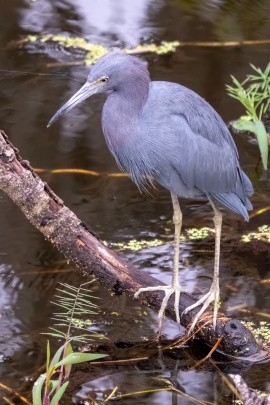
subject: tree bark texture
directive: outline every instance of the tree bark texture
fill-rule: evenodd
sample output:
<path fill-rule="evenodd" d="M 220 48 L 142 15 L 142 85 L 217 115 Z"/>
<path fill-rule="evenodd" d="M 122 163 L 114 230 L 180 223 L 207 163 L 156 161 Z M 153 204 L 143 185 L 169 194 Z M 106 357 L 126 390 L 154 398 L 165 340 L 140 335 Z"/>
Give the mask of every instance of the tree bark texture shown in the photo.
<path fill-rule="evenodd" d="M 112 251 L 102 244 L 88 226 L 77 218 L 75 214 L 66 207 L 63 202 L 38 175 L 34 172 L 29 163 L 21 158 L 17 150 L 9 141 L 4 132 L 0 130 L 0 187 L 20 208 L 28 220 L 69 260 L 73 261 L 79 270 L 93 276 L 105 287 L 116 295 L 126 294 L 131 298 L 140 287 L 155 286 L 163 283 L 145 273 L 142 269 L 138 269 L 124 261 Z M 266 354 L 256 341 L 252 333 L 237 320 L 227 318 L 222 314 L 218 313 L 217 327 L 214 332 L 212 325 L 212 312 L 206 312 L 198 323 L 198 327 L 204 325 L 196 335 L 212 347 L 219 337 L 224 337 L 218 349 L 228 355 L 245 357 L 255 361 L 259 358 L 263 358 Z M 159 310 L 163 296 L 161 292 L 144 293 L 139 296 L 139 302 L 157 311 Z M 180 303 L 180 313 L 196 301 L 192 296 L 182 293 Z M 194 315 L 199 308 L 181 317 L 181 323 L 187 328 Z M 171 298 L 166 311 L 166 315 L 175 321 L 174 304 L 174 297 Z"/>

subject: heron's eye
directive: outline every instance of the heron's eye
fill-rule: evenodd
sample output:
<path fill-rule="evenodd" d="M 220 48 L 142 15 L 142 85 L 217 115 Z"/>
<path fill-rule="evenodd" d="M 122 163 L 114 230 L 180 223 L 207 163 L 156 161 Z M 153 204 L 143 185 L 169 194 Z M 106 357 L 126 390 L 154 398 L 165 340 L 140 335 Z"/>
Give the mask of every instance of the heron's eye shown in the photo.
<path fill-rule="evenodd" d="M 108 82 L 109 78 L 107 77 L 102 77 L 101 79 L 100 77 L 100 82 L 104 83 Z"/>

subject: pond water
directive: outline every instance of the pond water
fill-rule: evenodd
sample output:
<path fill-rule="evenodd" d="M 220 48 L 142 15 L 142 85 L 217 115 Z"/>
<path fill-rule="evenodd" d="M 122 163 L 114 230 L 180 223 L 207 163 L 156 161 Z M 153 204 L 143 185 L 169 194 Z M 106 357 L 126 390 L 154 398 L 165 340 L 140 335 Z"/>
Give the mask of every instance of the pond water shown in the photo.
<path fill-rule="evenodd" d="M 49 169 L 77 168 L 106 173 L 117 173 L 118 169 L 106 146 L 101 129 L 100 117 L 104 96 L 94 97 L 76 108 L 48 130 L 45 126 L 56 111 L 85 81 L 90 67 L 61 64 L 51 66 L 52 59 L 48 55 L 31 53 L 16 45 L 16 41 L 29 34 L 68 33 L 110 46 L 133 47 L 142 43 L 166 41 L 230 41 L 270 39 L 270 1 L 230 1 L 130 0 L 123 1 L 103 0 L 96 1 L 10 0 L 1 4 L 0 116 L 1 128 L 5 131 L 24 159 L 29 160 L 34 168 Z M 0 382 L 18 391 L 45 361 L 46 336 L 42 335 L 52 324 L 51 316 L 56 307 L 51 303 L 59 281 L 77 285 L 86 280 L 30 225 L 19 210 L 5 195 L 0 194 L 1 233 L 0 239 Z M 134 252 L 124 251 L 121 255 L 163 281 L 168 283 L 171 275 L 173 229 L 170 221 L 172 214 L 170 195 L 166 190 L 158 189 L 153 196 L 141 194 L 129 179 L 122 177 L 97 177 L 71 173 L 52 174 L 47 171 L 44 178 L 65 203 L 104 240 L 110 243 L 128 243 L 131 239 L 143 240 L 160 239 L 167 244 Z M 238 103 L 226 95 L 225 84 L 230 82 L 230 73 L 242 80 L 249 71 L 249 62 L 264 69 L 269 61 L 270 44 L 257 45 L 226 47 L 179 47 L 175 53 L 161 56 L 147 54 L 143 56 L 148 62 L 152 79 L 178 82 L 194 90 L 209 101 L 226 122 L 238 118 L 244 111 Z M 270 310 L 269 289 L 259 281 L 269 278 L 269 256 L 258 264 L 240 256 L 232 261 L 227 250 L 221 257 L 221 297 L 227 314 L 247 319 L 266 320 Z M 113 297 L 98 284 L 93 283 L 93 295 L 99 297 L 100 312 L 98 317 L 99 329 L 114 341 L 121 339 L 136 341 L 154 336 L 157 329 L 157 315 L 127 297 Z M 196 252 L 196 242 L 181 244 L 185 265 L 181 271 L 182 283 L 192 294 L 209 287 L 213 266 L 213 255 Z M 256 192 L 252 200 L 255 211 L 269 206 L 269 188 L 255 179 L 254 170 L 259 158 L 258 148 L 243 134 L 234 136 L 239 150 L 242 168 L 253 178 Z M 202 401 L 217 401 L 216 373 L 180 370 L 177 379 L 188 394 Z M 260 225 L 269 224 L 269 211 L 255 216 L 247 223 L 233 213 L 225 211 L 223 233 L 236 236 L 256 230 Z M 212 212 L 207 204 L 183 200 L 184 229 L 195 227 L 212 226 Z M 111 389 L 126 382 L 140 384 L 141 375 L 126 373 L 99 378 L 90 386 L 100 392 Z M 193 403 L 192 399 L 176 397 L 170 393 L 162 392 L 135 400 L 143 404 Z M 165 336 L 171 338 L 182 332 L 169 320 L 164 329 Z M 256 380 L 258 384 L 253 388 L 270 389 L 263 372 Z M 74 397 L 74 402 L 85 397 L 88 386 Z M 6 392 L 0 390 L 0 403 L 5 403 Z M 246 377 L 252 382 L 252 367 Z M 134 319 L 141 322 L 137 329 Z"/>

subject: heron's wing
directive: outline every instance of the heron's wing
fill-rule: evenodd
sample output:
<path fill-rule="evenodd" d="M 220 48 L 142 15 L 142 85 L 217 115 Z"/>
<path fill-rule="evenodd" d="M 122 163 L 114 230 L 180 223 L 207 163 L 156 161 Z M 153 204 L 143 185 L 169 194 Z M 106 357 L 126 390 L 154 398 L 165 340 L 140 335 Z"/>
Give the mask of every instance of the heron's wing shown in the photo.
<path fill-rule="evenodd" d="M 150 87 L 149 98 L 150 103 L 147 103 L 147 114 L 148 118 L 153 119 L 153 114 L 163 122 L 168 121 L 168 116 L 182 118 L 187 122 L 189 127 L 193 134 L 204 138 L 212 143 L 222 147 L 226 142 L 238 159 L 238 152 L 234 141 L 227 127 L 221 117 L 207 101 L 193 91 L 181 85 L 175 83 L 161 82 L 152 82 Z"/>
<path fill-rule="evenodd" d="M 248 177 L 244 174 L 239 165 L 238 158 L 233 147 L 226 140 L 218 143 L 212 141 L 194 131 L 183 116 L 175 115 L 171 117 L 171 126 L 163 136 L 163 147 L 159 151 L 158 155 L 153 160 L 158 163 L 158 169 L 153 173 L 153 177 L 161 184 L 180 197 L 201 199 L 205 195 L 211 196 L 217 201 L 233 211 L 241 215 L 248 221 L 248 215 L 247 211 L 253 208 L 246 196 L 251 195 L 253 191 L 252 185 Z M 157 141 L 158 146 L 162 144 L 161 142 Z M 162 136 L 160 132 L 158 136 Z"/>
<path fill-rule="evenodd" d="M 201 124 L 200 128 L 197 127 L 198 117 L 196 117 L 197 121 L 191 117 L 189 121 L 184 115 L 173 115 L 171 118 L 175 134 L 170 133 L 167 139 L 169 149 L 173 151 L 170 157 L 170 161 L 172 166 L 179 174 L 186 185 L 189 189 L 196 188 L 200 190 L 204 193 L 217 192 L 234 192 L 237 184 L 240 171 L 236 149 L 233 141 L 222 138 L 219 127 L 214 128 L 209 119 L 210 132 L 210 136 L 207 132 L 206 116 L 200 119 Z"/>
<path fill-rule="evenodd" d="M 243 187 L 241 184 L 241 170 L 239 166 L 237 151 L 233 140 L 230 134 L 227 134 L 225 130 L 207 114 L 200 117 L 192 110 L 188 114 L 171 111 L 170 115 L 166 118 L 161 116 L 157 117 L 158 124 L 155 128 L 155 132 L 148 141 L 153 144 L 147 145 L 146 150 L 151 151 L 151 156 L 149 159 L 149 165 L 152 164 L 156 171 L 153 175 L 161 184 L 173 191 L 171 187 L 165 186 L 169 184 L 172 186 L 171 176 L 178 174 L 179 178 L 186 190 L 181 196 L 187 197 L 187 190 L 190 190 L 189 196 L 192 197 L 192 193 L 198 190 L 203 194 L 212 193 L 225 193 L 236 192 L 241 199 L 245 200 Z M 222 126 L 226 127 L 222 120 Z"/>
<path fill-rule="evenodd" d="M 181 196 L 195 196 L 198 191 L 202 194 L 221 193 L 235 193 L 245 203 L 246 195 L 251 194 L 252 186 L 242 171 L 239 165 L 237 148 L 227 127 L 216 111 L 202 98 L 192 91 L 178 84 L 163 82 L 151 82 L 149 97 L 143 112 L 142 125 L 139 132 L 142 144 L 149 157 L 147 161 L 148 166 L 154 168 L 151 172 L 153 177 L 164 186 L 172 191 L 178 180 L 183 193 L 175 192 Z"/>

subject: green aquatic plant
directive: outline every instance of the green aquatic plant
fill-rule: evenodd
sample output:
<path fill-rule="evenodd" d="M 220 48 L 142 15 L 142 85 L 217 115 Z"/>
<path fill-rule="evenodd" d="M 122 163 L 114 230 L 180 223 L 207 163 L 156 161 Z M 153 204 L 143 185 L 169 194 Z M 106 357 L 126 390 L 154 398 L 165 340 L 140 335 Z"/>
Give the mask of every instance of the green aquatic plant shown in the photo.
<path fill-rule="evenodd" d="M 242 235 L 241 240 L 246 243 L 251 241 L 254 240 L 265 240 L 266 242 L 270 242 L 270 226 L 266 225 L 262 225 L 264 226 L 258 227 L 258 230 L 256 231 L 251 232 L 245 235 Z"/>
<path fill-rule="evenodd" d="M 89 285 L 92 281 L 89 282 L 82 284 L 77 288 L 66 283 L 60 283 L 61 287 L 56 289 L 60 294 L 55 295 L 56 300 L 52 303 L 60 308 L 60 311 L 54 313 L 52 319 L 54 322 L 54 326 L 48 328 L 52 331 L 43 334 L 59 338 L 63 338 L 70 341 L 74 341 L 86 343 L 86 341 L 90 340 L 94 337 L 101 337 L 95 333 L 90 334 L 87 328 L 92 322 L 89 318 L 85 319 L 86 317 L 90 317 L 96 313 L 97 305 L 90 300 L 96 298 L 91 295 L 91 290 L 89 289 Z M 76 333 L 83 331 L 88 333 Z"/>
<path fill-rule="evenodd" d="M 59 35 L 47 34 L 42 36 L 34 35 L 28 35 L 23 41 L 24 43 L 31 42 L 38 42 L 42 43 L 51 42 L 55 42 L 67 48 L 78 48 L 87 52 L 84 58 L 84 64 L 89 65 L 96 63 L 98 59 L 108 52 L 109 48 L 101 44 L 97 44 L 90 42 L 85 39 L 81 37 L 72 37 L 64 35 Z M 162 41 L 159 45 L 155 44 L 145 44 L 132 48 L 125 48 L 120 50 L 125 53 L 137 54 L 149 52 L 155 53 L 159 55 L 164 54 L 175 51 L 176 47 L 180 45 L 179 41 L 174 41 L 170 42 Z"/>
<path fill-rule="evenodd" d="M 186 230 L 186 233 L 188 237 L 188 239 L 193 240 L 197 240 L 204 239 L 210 235 L 215 233 L 215 228 L 203 227 L 201 228 L 191 228 Z"/>
<path fill-rule="evenodd" d="M 110 243 L 111 246 L 120 249 L 127 249 L 133 251 L 137 251 L 141 250 L 145 248 L 149 248 L 159 246 L 164 244 L 164 242 L 163 241 L 158 239 L 148 240 L 141 240 L 139 241 L 135 239 L 132 239 L 126 243 L 118 242 L 114 242 Z"/>
<path fill-rule="evenodd" d="M 109 246 L 118 250 L 126 250 L 137 251 L 148 248 L 160 246 L 166 244 L 167 242 L 163 240 L 159 239 L 147 240 L 142 240 L 132 239 L 126 242 L 113 242 L 109 243 L 106 241 L 102 241 L 106 246 L 111 245 Z M 190 228 L 184 231 L 180 238 L 181 241 L 196 240 L 204 239 L 215 232 L 214 228 L 203 227 L 201 228 Z"/>
<path fill-rule="evenodd" d="M 114 248 L 118 250 L 126 250 L 137 251 L 148 248 L 160 246 L 166 244 L 167 242 L 163 240 L 159 239 L 147 240 L 142 240 L 132 239 L 127 242 L 112 242 L 108 244 L 108 242 L 104 241 L 103 242 L 106 246 L 109 245 Z M 186 230 L 181 234 L 180 241 L 199 240 L 204 239 L 210 235 L 214 234 L 215 232 L 214 228 L 206 227 L 200 228 L 190 228 Z M 168 221 L 168 225 L 170 225 L 172 221 Z"/>
<path fill-rule="evenodd" d="M 246 108 L 246 115 L 241 117 L 236 121 L 233 122 L 233 126 L 237 129 L 251 132 L 256 135 L 260 151 L 263 167 L 267 171 L 268 160 L 269 135 L 262 120 L 269 108 L 270 102 L 270 62 L 264 71 L 257 67 L 251 64 L 251 68 L 254 70 L 255 74 L 249 74 L 243 82 L 239 82 L 234 76 L 231 76 L 234 86 L 226 85 L 228 94 L 239 101 Z"/>
<path fill-rule="evenodd" d="M 54 314 L 54 326 L 47 334 L 54 337 L 64 339 L 64 342 L 51 359 L 50 341 L 47 341 L 46 372 L 40 375 L 34 384 L 32 392 L 33 405 L 57 405 L 64 394 L 69 383 L 68 379 L 71 371 L 72 365 L 88 361 L 92 361 L 107 356 L 103 354 L 92 353 L 74 352 L 71 343 L 72 341 L 83 342 L 85 343 L 98 334 L 89 333 L 86 327 L 89 323 L 89 320 L 85 321 L 81 317 L 90 316 L 94 314 L 93 308 L 98 307 L 90 301 L 89 297 L 93 298 L 90 294 L 91 292 L 88 287 L 90 281 L 77 287 L 71 286 L 65 283 L 61 283 L 62 288 L 58 289 L 62 295 L 56 295 L 57 300 L 54 304 L 61 308 L 61 311 Z M 64 327 L 65 331 L 61 331 Z M 78 331 L 83 333 L 78 334 Z"/>
<path fill-rule="evenodd" d="M 270 344 L 270 326 L 269 322 L 263 321 L 258 322 L 260 323 L 256 323 L 249 321 L 250 322 L 242 321 L 240 322 L 249 329 L 253 334 L 256 340 L 261 343 L 263 347 L 269 350 Z"/>

